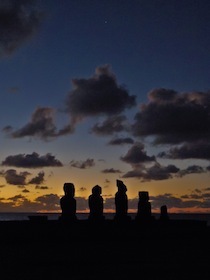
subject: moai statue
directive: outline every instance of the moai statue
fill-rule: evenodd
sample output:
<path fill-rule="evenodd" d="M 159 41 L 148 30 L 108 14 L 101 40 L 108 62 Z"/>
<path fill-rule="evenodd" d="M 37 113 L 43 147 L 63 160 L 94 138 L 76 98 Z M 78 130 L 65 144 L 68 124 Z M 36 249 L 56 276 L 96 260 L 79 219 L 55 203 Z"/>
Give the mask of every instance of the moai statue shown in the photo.
<path fill-rule="evenodd" d="M 76 211 L 76 199 L 74 198 L 75 192 L 75 188 L 73 183 L 64 183 L 63 188 L 64 192 L 64 196 L 60 199 L 60 204 L 62 212 L 60 217 L 58 218 L 62 221 L 65 221 L 72 222 L 77 220 Z"/>
<path fill-rule="evenodd" d="M 115 194 L 115 204 L 116 212 L 114 218 L 115 221 L 122 222 L 128 221 L 131 219 L 129 215 L 128 217 L 128 198 L 126 192 L 127 192 L 127 188 L 125 184 L 120 180 L 116 180 L 116 183 L 118 190 Z"/>
<path fill-rule="evenodd" d="M 166 205 L 162 205 L 160 208 L 160 220 L 159 218 L 160 222 L 166 224 L 164 223 L 168 222 L 169 218 L 168 214 L 167 207 Z"/>
<path fill-rule="evenodd" d="M 104 206 L 103 197 L 101 196 L 102 190 L 102 188 L 98 185 L 97 185 L 92 188 L 92 193 L 89 197 L 88 199 L 88 203 L 90 211 L 88 218 L 89 220 L 98 222 L 104 220 L 104 217 L 103 212 Z"/>
<path fill-rule="evenodd" d="M 136 220 L 141 221 L 150 221 L 152 217 L 151 212 L 151 203 L 149 201 L 149 193 L 146 191 L 140 191 L 139 194 L 138 209 L 136 217 Z"/>

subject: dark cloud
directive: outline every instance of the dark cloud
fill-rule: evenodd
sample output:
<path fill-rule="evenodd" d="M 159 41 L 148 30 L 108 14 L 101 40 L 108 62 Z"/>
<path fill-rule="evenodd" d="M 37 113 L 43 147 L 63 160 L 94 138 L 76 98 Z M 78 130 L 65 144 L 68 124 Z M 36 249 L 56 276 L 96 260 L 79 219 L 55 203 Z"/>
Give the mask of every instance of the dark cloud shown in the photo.
<path fill-rule="evenodd" d="M 138 205 L 139 199 L 137 196 L 136 198 L 130 199 L 128 199 L 128 206 L 130 210 L 135 210 L 135 212 L 138 208 Z"/>
<path fill-rule="evenodd" d="M 100 172 L 104 173 L 122 173 L 120 170 L 112 168 L 108 168 L 110 169 L 105 169 Z"/>
<path fill-rule="evenodd" d="M 156 196 L 151 196 L 150 199 L 152 201 L 152 205 L 153 209 L 160 209 L 161 205 L 167 205 L 167 207 L 168 209 L 173 208 L 181 208 L 179 209 L 188 208 L 194 208 L 196 209 L 201 207 L 201 203 L 200 200 L 195 199 L 185 200 L 182 199 L 174 196 L 174 195 L 167 193 L 169 194 L 165 194 Z"/>
<path fill-rule="evenodd" d="M 183 195 L 179 198 L 184 199 L 202 199 L 203 197 L 203 195 L 194 194 L 191 194 L 187 195 Z"/>
<path fill-rule="evenodd" d="M 125 109 L 129 109 L 136 105 L 136 96 L 129 94 L 128 90 L 124 87 L 117 84 L 117 81 L 115 76 L 110 69 L 110 65 L 106 65 L 97 67 L 94 75 L 88 79 L 73 79 L 72 82 L 73 86 L 73 90 L 69 94 L 66 99 L 66 110 L 70 115 L 71 119 L 71 123 L 75 125 L 78 122 L 87 117 L 100 116 L 110 116 L 114 115 L 119 114 L 125 110 Z"/>
<path fill-rule="evenodd" d="M 31 119 L 26 125 L 19 129 L 15 131 L 12 131 L 12 127 L 8 125 L 2 130 L 7 133 L 10 137 L 15 138 L 32 137 L 39 138 L 45 141 L 55 137 L 65 135 L 73 132 L 73 128 L 69 125 L 57 131 L 57 130 L 54 119 L 55 111 L 53 108 L 47 107 L 38 107 L 33 113 Z"/>
<path fill-rule="evenodd" d="M 32 37 L 38 29 L 42 20 L 44 15 L 35 5 L 36 2 L 31 0 L 1 0 L 0 3 L 0 57 L 10 55 L 17 49 L 26 41 Z"/>
<path fill-rule="evenodd" d="M 201 193 L 201 190 L 196 188 L 194 191 L 197 193 Z M 204 190 L 206 190 L 205 188 Z"/>
<path fill-rule="evenodd" d="M 110 116 L 102 123 L 98 124 L 98 123 L 93 126 L 91 130 L 94 133 L 98 135 L 111 135 L 114 133 L 128 130 L 128 125 L 126 121 L 126 117 L 121 115 L 113 115 L 115 116 Z"/>
<path fill-rule="evenodd" d="M 111 145 L 119 145 L 130 144 L 134 144 L 134 140 L 132 138 L 128 137 L 121 138 L 119 137 L 120 138 L 115 138 L 109 141 L 108 144 Z"/>
<path fill-rule="evenodd" d="M 36 185 L 35 189 L 44 190 L 50 189 L 46 186 L 44 186 Z"/>
<path fill-rule="evenodd" d="M 34 184 L 39 185 L 43 183 L 44 181 L 44 177 L 45 173 L 43 172 L 39 172 L 37 176 L 31 179 L 28 183 L 29 184 Z"/>
<path fill-rule="evenodd" d="M 18 195 L 16 195 L 12 197 L 9 197 L 8 200 L 10 200 L 14 202 L 20 201 L 24 202 L 22 201 L 26 200 L 25 196 L 24 196 L 20 194 Z"/>
<path fill-rule="evenodd" d="M 28 200 L 25 196 L 24 196 L 20 194 L 14 196 L 7 199 L 0 198 L 0 211 L 9 212 L 13 212 L 15 208 L 16 213 L 17 212 L 33 212 L 52 211 L 56 211 L 56 212 L 60 210 L 60 206 L 59 201 L 60 197 L 56 194 L 52 194 L 41 196 L 35 199 L 35 201 Z M 26 192 L 26 190 L 23 191 Z"/>
<path fill-rule="evenodd" d="M 9 199 L 0 198 L 0 211 L 8 212 L 13 210 L 14 212 L 14 207 L 17 212 L 21 212 L 50 211 L 60 211 L 60 206 L 59 202 L 60 198 L 57 194 L 50 194 L 37 197 L 34 201 L 30 201 L 24 195 L 19 194 L 8 198 Z M 190 208 L 196 212 L 197 209 L 204 208 L 210 208 L 210 204 L 209 193 L 205 193 L 198 195 L 185 195 L 178 197 L 170 193 L 167 193 L 156 196 L 150 196 L 151 206 L 152 204 L 152 210 L 160 210 L 161 205 L 167 205 L 167 209 L 172 209 L 177 208 L 181 209 Z M 111 210 L 115 211 L 115 204 L 113 195 L 104 196 L 104 210 Z M 76 197 L 77 203 L 77 211 L 83 211 L 88 210 L 88 202 L 87 198 L 81 197 Z M 138 197 L 132 199 L 128 198 L 128 205 L 130 210 L 137 210 L 138 204 Z"/>
<path fill-rule="evenodd" d="M 180 169 L 173 165 L 163 166 L 156 162 L 153 166 L 149 167 L 144 167 L 146 166 L 142 165 L 139 167 L 134 167 L 134 169 L 126 173 L 121 177 L 124 178 L 130 178 L 134 177 L 139 178 L 142 182 L 146 181 L 155 180 L 164 180 L 172 178 L 174 174 L 176 174 L 180 171 L 178 170 Z"/>
<path fill-rule="evenodd" d="M 5 179 L 8 184 L 14 185 L 23 186 L 27 184 L 26 181 L 27 176 L 31 174 L 30 173 L 25 171 L 26 172 L 21 172 L 18 174 L 16 170 L 12 169 L 10 169 L 6 171 L 1 171 L 0 174 L 2 177 L 3 175 Z"/>
<path fill-rule="evenodd" d="M 121 156 L 121 160 L 131 165 L 133 169 L 125 173 L 121 178 L 137 178 L 142 181 L 159 180 L 163 180 L 170 179 L 174 177 L 182 177 L 189 174 L 197 174 L 205 172 L 210 171 L 209 167 L 204 168 L 200 166 L 196 165 L 189 166 L 185 169 L 181 170 L 181 169 L 172 164 L 165 166 L 162 165 L 157 161 L 155 156 L 148 156 L 144 148 L 144 144 L 140 143 L 141 142 L 136 142 L 128 151 L 125 156 Z M 163 157 L 166 156 L 164 151 L 158 155 Z M 199 151 L 196 151 L 195 154 L 199 153 Z"/>
<path fill-rule="evenodd" d="M 121 160 L 132 165 L 143 164 L 143 163 L 147 163 L 156 161 L 155 156 L 149 156 L 147 155 L 145 150 L 144 149 L 144 144 L 139 142 L 136 142 L 128 151 L 126 155 L 125 156 L 121 156 Z"/>
<path fill-rule="evenodd" d="M 94 159 L 88 159 L 90 158 L 86 159 L 85 161 L 76 161 L 74 160 L 70 161 L 70 166 L 73 167 L 81 169 L 84 169 L 89 168 L 95 166 L 95 164 Z"/>
<path fill-rule="evenodd" d="M 114 197 L 106 197 L 104 203 L 104 209 L 108 209 L 115 210 L 115 202 Z"/>
<path fill-rule="evenodd" d="M 210 158 L 210 143 L 204 140 L 199 142 L 184 144 L 182 145 L 177 147 L 173 147 L 167 151 L 159 153 L 159 155 L 158 156 L 163 158 L 180 159 L 190 159 L 188 158 L 195 159 L 204 159 L 209 160 Z"/>
<path fill-rule="evenodd" d="M 86 198 L 82 197 L 75 197 L 75 198 L 77 202 L 77 208 L 79 211 L 83 211 L 88 210 L 89 212 L 88 200 Z"/>
<path fill-rule="evenodd" d="M 35 199 L 35 203 L 36 202 L 42 206 L 40 208 L 44 210 L 50 210 L 48 209 L 56 210 L 60 210 L 60 199 L 58 195 L 54 194 L 45 194 L 47 195 L 40 196 Z"/>
<path fill-rule="evenodd" d="M 140 110 L 135 117 L 135 121 L 132 127 L 134 135 L 139 137 L 154 136 L 154 143 L 159 144 L 170 143 L 175 144 L 187 142 L 192 142 L 196 140 L 210 139 L 210 92 L 200 92 L 178 93 L 172 90 L 159 88 L 151 91 L 148 96 L 149 98 L 149 103 L 141 105 Z"/>
<path fill-rule="evenodd" d="M 63 166 L 61 162 L 54 157 L 56 156 L 54 156 L 49 153 L 48 153 L 45 155 L 41 156 L 37 153 L 33 152 L 32 154 L 20 154 L 12 156 L 8 156 L 1 164 L 7 166 L 11 166 L 27 168 L 33 168 L 52 167 L 59 167 Z"/>
<path fill-rule="evenodd" d="M 182 170 L 179 171 L 178 176 L 179 176 L 181 177 L 189 174 L 193 174 L 204 173 L 205 171 L 206 170 L 202 167 L 197 165 L 191 165 L 193 166 L 188 166 L 186 169 Z"/>

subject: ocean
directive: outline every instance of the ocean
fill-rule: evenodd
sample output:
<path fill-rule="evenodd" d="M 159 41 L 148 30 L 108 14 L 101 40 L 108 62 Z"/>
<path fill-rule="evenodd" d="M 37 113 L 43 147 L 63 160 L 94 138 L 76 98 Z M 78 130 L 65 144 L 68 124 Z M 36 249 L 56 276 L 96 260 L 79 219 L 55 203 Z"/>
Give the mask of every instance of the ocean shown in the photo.
<path fill-rule="evenodd" d="M 58 219 L 61 214 L 59 213 L 32 213 L 20 212 L 22 213 L 14 212 L 4 212 L 0 213 L 0 221 L 16 221 L 29 220 L 29 216 L 42 216 L 44 215 L 48 217 L 48 220 L 58 220 Z M 207 222 L 207 226 L 210 226 L 210 214 L 188 214 L 190 213 L 184 214 L 180 214 L 168 213 L 169 217 L 172 221 L 173 219 L 184 220 L 196 220 L 205 221 Z M 77 213 L 77 217 L 79 220 L 83 220 L 88 218 L 88 213 Z M 105 219 L 113 219 L 115 214 L 116 213 L 104 213 Z M 136 213 L 129 213 L 128 215 L 133 219 L 135 219 Z M 159 214 L 153 213 L 155 214 L 151 214 L 156 218 L 154 219 L 159 219 Z"/>

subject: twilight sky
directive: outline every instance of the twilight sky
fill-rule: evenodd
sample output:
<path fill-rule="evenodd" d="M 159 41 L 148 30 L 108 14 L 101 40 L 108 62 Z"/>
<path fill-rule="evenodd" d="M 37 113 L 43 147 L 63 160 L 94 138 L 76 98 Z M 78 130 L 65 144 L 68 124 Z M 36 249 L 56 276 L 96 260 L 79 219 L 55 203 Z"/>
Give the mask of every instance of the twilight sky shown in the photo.
<path fill-rule="evenodd" d="M 115 210 L 114 197 L 117 190 L 116 180 L 121 179 L 128 188 L 129 212 L 137 212 L 138 191 L 149 191 L 153 212 L 159 212 L 160 205 L 167 204 L 169 212 L 210 212 L 210 67 L 210 0 L 204 0 L 68 0 L 26 0 L 0 0 L 0 93 L 1 97 L 0 110 L 0 165 L 0 211 L 60 211 L 59 199 L 63 194 L 63 183 L 68 182 L 74 183 L 76 191 L 77 211 L 89 211 L 87 201 L 93 186 L 101 185 L 105 211 Z"/>

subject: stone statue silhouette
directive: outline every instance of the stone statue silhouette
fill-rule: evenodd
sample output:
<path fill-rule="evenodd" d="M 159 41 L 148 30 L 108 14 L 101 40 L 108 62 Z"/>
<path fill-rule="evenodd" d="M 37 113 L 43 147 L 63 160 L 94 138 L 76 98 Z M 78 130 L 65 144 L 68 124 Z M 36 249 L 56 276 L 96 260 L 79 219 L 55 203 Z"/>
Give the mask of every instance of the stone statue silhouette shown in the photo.
<path fill-rule="evenodd" d="M 102 189 L 99 185 L 95 185 L 92 189 L 92 193 L 89 197 L 88 199 L 88 203 L 90 211 L 88 218 L 89 220 L 94 221 L 99 221 L 104 220 L 103 211 L 104 207 L 103 198 L 101 195 L 102 191 Z"/>
<path fill-rule="evenodd" d="M 146 191 L 140 191 L 139 194 L 138 208 L 137 212 L 136 219 L 137 220 L 141 222 L 147 222 L 151 221 L 152 216 L 151 213 L 151 203 L 149 201 L 149 193 Z"/>
<path fill-rule="evenodd" d="M 124 181 L 118 180 L 116 180 L 116 183 L 118 190 L 115 195 L 115 205 L 116 213 L 114 219 L 120 221 L 124 221 L 129 219 L 131 218 L 127 215 L 128 211 L 128 198 L 126 192 L 127 192 L 127 188 L 123 182 Z"/>
<path fill-rule="evenodd" d="M 162 224 L 166 224 L 169 220 L 168 211 L 167 210 L 167 206 L 166 205 L 162 205 L 160 208 L 160 218 L 159 219 Z"/>
<path fill-rule="evenodd" d="M 60 218 L 60 220 L 67 221 L 73 221 L 77 220 L 76 213 L 76 199 L 74 198 L 75 192 L 75 188 L 73 183 L 64 183 L 63 189 L 64 191 L 64 195 L 60 200 L 60 204 L 62 212 Z"/>

